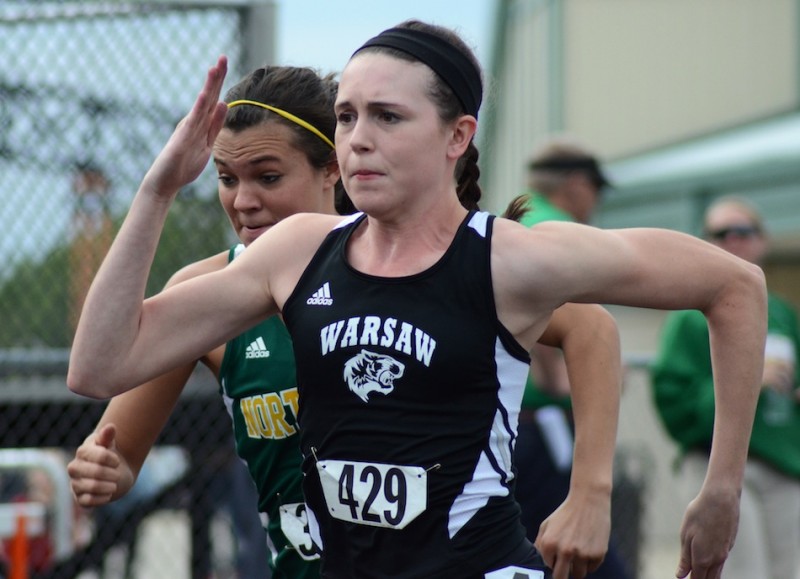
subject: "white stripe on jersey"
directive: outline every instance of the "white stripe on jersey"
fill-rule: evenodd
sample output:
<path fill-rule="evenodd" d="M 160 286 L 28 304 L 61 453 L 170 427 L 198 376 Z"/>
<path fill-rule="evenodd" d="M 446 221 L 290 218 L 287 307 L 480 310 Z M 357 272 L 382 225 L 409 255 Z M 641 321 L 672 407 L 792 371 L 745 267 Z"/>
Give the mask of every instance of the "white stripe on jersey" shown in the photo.
<path fill-rule="evenodd" d="M 362 212 L 358 212 L 351 215 L 347 216 L 336 225 L 333 229 L 334 230 L 340 229 L 348 225 L 356 220 L 364 214 Z"/>
<path fill-rule="evenodd" d="M 487 212 L 476 212 L 469 221 L 468 226 L 477 232 L 481 237 L 485 238 L 486 236 L 489 213 Z"/>
<path fill-rule="evenodd" d="M 495 463 L 503 471 L 499 473 L 485 452 L 481 454 L 471 479 L 466 483 L 462 492 L 455 500 L 449 512 L 448 532 L 451 540 L 488 501 L 491 496 L 507 496 L 509 491 L 506 485 L 513 477 L 512 464 L 513 445 L 516 438 L 519 412 L 525 385 L 529 370 L 529 365 L 510 355 L 498 337 L 495 348 L 495 357 L 499 387 L 498 398 L 498 406 L 489 436 L 489 448 Z"/>

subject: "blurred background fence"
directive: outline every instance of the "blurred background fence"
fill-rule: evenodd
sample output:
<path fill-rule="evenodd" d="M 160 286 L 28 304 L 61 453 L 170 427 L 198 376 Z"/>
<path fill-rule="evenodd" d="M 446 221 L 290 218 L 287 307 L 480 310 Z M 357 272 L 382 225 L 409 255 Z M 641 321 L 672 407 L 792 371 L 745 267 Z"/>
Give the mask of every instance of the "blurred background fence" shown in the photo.
<path fill-rule="evenodd" d="M 229 84 L 254 65 L 266 62 L 272 53 L 271 1 L 209 2 L 142 1 L 128 2 L 1 0 L 0 9 L 0 171 L 2 186 L 0 212 L 0 249 L 5 257 L 0 279 L 0 576 L 12 576 L 9 559 L 22 552 L 31 577 L 236 577 L 236 518 L 229 498 L 241 498 L 260 531 L 253 494 L 234 492 L 242 469 L 233 455 L 230 423 L 212 375 L 196 372 L 130 497 L 112 507 L 86 512 L 74 506 L 66 478 L 65 464 L 96 423 L 105 404 L 71 394 L 64 385 L 67 361 L 76 318 L 89 284 L 146 169 L 192 103 L 208 68 L 221 53 L 229 56 Z M 214 179 L 209 175 L 183 193 L 169 219 L 148 289 L 153 294 L 182 265 L 227 248 L 233 240 L 218 203 Z M 26 543 L 20 552 L 16 520 L 26 507 Z"/>

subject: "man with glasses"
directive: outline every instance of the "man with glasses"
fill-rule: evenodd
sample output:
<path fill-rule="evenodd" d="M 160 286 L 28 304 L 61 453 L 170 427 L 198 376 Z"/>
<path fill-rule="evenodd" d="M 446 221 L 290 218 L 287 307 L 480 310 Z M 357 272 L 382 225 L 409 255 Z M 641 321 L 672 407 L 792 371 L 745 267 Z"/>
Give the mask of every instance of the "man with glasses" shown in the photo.
<path fill-rule="evenodd" d="M 766 345 L 763 384 L 751 437 L 741 501 L 740 523 L 737 538 L 724 569 L 724 578 L 795 579 L 800 567 L 800 410 L 798 403 L 800 336 L 796 311 L 786 302 L 770 292 L 768 306 L 768 333 Z M 667 316 L 662 332 L 660 348 L 652 373 L 655 404 L 666 430 L 678 445 L 681 452 L 680 472 L 682 485 L 687 493 L 698 493 L 706 473 L 713 426 L 714 404 L 708 330 L 705 320 L 699 311 L 677 311 Z M 704 235 L 710 242 L 747 261 L 760 265 L 768 250 L 768 241 L 760 215 L 752 205 L 740 198 L 726 197 L 715 201 L 705 213 Z"/>

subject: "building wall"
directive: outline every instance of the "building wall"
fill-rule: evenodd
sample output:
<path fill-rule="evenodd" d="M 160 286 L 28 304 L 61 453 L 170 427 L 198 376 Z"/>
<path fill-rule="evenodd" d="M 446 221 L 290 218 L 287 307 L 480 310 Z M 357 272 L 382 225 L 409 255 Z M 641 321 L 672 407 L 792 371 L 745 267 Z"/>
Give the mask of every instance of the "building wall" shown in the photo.
<path fill-rule="evenodd" d="M 790 110 L 796 105 L 798 88 L 795 37 L 797 17 L 795 0 L 646 0 L 567 0 L 564 4 L 564 127 L 598 145 L 606 157 L 617 158 Z"/>
<path fill-rule="evenodd" d="M 498 19 L 495 30 L 495 53 L 487 74 L 488 95 L 478 136 L 481 149 L 485 208 L 499 213 L 525 185 L 524 162 L 536 145 L 556 132 L 576 135 L 607 160 L 615 160 L 797 108 L 800 65 L 797 56 L 798 0 L 704 0 L 602 0 L 498 0 Z"/>

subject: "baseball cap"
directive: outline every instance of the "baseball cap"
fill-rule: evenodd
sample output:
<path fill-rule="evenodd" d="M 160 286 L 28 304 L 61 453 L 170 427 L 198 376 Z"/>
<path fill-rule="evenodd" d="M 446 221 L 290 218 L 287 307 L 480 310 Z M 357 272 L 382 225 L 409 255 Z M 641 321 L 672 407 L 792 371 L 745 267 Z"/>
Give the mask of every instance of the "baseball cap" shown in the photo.
<path fill-rule="evenodd" d="M 557 155 L 545 156 L 531 159 L 528 166 L 529 170 L 542 170 L 562 172 L 581 171 L 585 173 L 600 190 L 611 186 L 611 182 L 602 170 L 596 158 L 589 155 L 577 155 L 561 153 Z"/>

